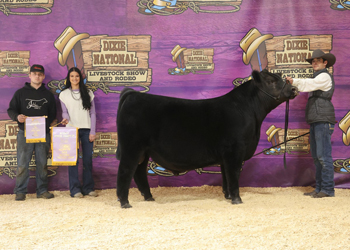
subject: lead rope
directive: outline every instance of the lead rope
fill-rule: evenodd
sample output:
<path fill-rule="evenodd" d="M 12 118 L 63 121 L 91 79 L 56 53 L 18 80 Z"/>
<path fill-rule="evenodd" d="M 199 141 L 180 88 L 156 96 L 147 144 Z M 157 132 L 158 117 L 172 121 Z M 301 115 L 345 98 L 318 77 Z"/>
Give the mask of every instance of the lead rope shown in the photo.
<path fill-rule="evenodd" d="M 269 150 L 275 147 L 277 147 L 283 144 L 284 144 L 285 148 L 284 155 L 284 167 L 286 170 L 286 161 L 287 143 L 289 141 L 294 140 L 301 137 L 306 135 L 310 133 L 311 132 L 308 132 L 299 136 L 295 137 L 291 139 L 287 140 L 288 125 L 289 113 L 289 98 L 286 102 L 285 121 L 284 141 L 285 142 L 280 143 L 262 151 L 252 156 L 253 157 Z M 262 91 L 266 94 L 274 99 L 277 99 L 266 92 L 260 89 Z M 290 81 L 286 80 L 285 84 L 289 84 L 289 82 Z M 283 89 L 285 85 L 284 85 L 282 89 Z"/>
<path fill-rule="evenodd" d="M 286 170 L 286 160 L 287 144 L 287 138 L 288 126 L 289 110 L 289 98 L 286 102 L 285 119 L 285 123 L 284 140 L 285 151 L 284 154 L 284 167 Z"/>
<path fill-rule="evenodd" d="M 286 102 L 285 119 L 285 123 L 284 140 L 284 144 L 285 148 L 284 155 L 284 167 L 286 170 L 286 160 L 287 144 L 287 138 L 288 128 L 289 112 L 289 98 Z M 290 84 L 288 80 L 286 79 L 285 85 L 286 84 Z"/>
<path fill-rule="evenodd" d="M 270 150 L 270 149 L 275 148 L 283 144 L 285 144 L 285 140 L 284 142 L 282 142 L 276 145 L 272 146 L 269 148 L 265 149 L 262 151 L 253 155 L 252 157 L 256 156 L 260 154 Z M 299 136 L 292 138 L 288 140 L 287 141 L 287 142 L 297 139 L 306 135 L 310 134 L 310 132 L 306 132 L 308 133 L 305 133 Z"/>

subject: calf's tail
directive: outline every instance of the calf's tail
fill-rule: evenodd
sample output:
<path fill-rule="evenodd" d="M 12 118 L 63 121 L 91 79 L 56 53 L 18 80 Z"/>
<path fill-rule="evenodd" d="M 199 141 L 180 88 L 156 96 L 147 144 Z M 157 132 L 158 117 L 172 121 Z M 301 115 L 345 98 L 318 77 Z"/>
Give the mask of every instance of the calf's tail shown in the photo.
<path fill-rule="evenodd" d="M 122 109 L 122 107 L 126 99 L 126 97 L 131 93 L 136 91 L 130 88 L 124 88 L 121 93 L 120 95 L 118 107 L 117 118 L 117 122 L 120 113 Z M 119 161 L 120 160 L 121 152 L 119 144 L 119 142 L 117 148 L 116 157 Z"/>

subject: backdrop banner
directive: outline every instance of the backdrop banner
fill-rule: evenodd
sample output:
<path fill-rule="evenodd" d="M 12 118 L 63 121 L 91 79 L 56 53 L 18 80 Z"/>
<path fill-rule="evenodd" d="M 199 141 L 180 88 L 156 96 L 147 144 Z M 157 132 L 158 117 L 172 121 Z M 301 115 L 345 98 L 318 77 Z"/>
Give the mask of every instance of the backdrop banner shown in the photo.
<path fill-rule="evenodd" d="M 116 120 L 120 94 L 126 86 L 143 93 L 195 100 L 214 98 L 225 94 L 250 80 L 253 70 L 262 70 L 302 79 L 313 78 L 313 67 L 306 61 L 316 49 L 336 56 L 336 63 L 328 69 L 335 81 L 335 90 L 332 98 L 337 122 L 332 135 L 332 151 L 335 188 L 350 188 L 350 105 L 348 100 L 350 95 L 350 79 L 348 65 L 350 9 L 349 1 L 332 0 L 328 1 L 311 0 L 307 1 L 198 0 L 194 1 L 176 0 L 103 0 L 48 0 L 26 1 L 0 1 L 0 156 L 0 194 L 12 194 L 15 183 L 17 168 L 17 121 L 11 121 L 7 113 L 10 101 L 15 92 L 31 80 L 28 76 L 31 64 L 42 64 L 45 68 L 45 87 L 54 94 L 57 104 L 57 122 L 62 122 L 62 112 L 58 97 L 64 88 L 68 70 L 72 67 L 77 67 L 81 70 L 84 83 L 94 94 L 96 114 L 96 137 L 93 148 L 93 176 L 96 189 L 116 188 L 116 179 L 119 163 L 115 156 L 118 143 Z M 267 115 L 260 129 L 260 139 L 253 158 L 243 163 L 239 186 L 266 187 L 315 186 L 315 168 L 311 154 L 309 133 L 310 125 L 306 123 L 305 115 L 308 93 L 304 92 L 289 102 L 289 122 L 286 138 L 293 141 L 279 145 L 284 140 L 286 104 L 282 104 Z M 220 166 L 211 166 L 175 175 L 150 158 L 147 171 L 150 186 L 185 186 L 222 185 Z M 70 160 L 56 159 L 56 149 L 48 155 L 49 190 L 69 190 L 67 166 L 83 155 L 80 148 Z M 36 192 L 34 154 L 30 163 L 30 179 L 27 192 Z M 66 143 L 59 149 L 63 154 L 75 149 L 75 144 Z M 30 100 L 33 104 L 30 108 L 40 108 L 34 104 L 41 100 Z M 286 154 L 286 169 L 283 163 L 283 154 Z M 82 172 L 82 161 L 79 161 L 79 171 Z M 154 126 L 158 126 L 160 121 L 154 120 Z"/>

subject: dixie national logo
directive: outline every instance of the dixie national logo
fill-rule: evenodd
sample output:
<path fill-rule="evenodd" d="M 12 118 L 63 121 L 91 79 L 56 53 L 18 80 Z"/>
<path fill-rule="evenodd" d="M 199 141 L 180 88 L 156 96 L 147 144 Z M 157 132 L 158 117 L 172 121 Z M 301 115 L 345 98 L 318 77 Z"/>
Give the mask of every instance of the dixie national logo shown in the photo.
<path fill-rule="evenodd" d="M 54 43 L 54 47 L 58 50 L 58 60 L 60 64 L 68 69 L 72 67 L 76 67 L 80 69 L 87 87 L 93 91 L 100 89 L 105 93 L 120 93 L 123 88 L 127 86 L 135 88 L 141 92 L 147 92 L 152 81 L 152 69 L 149 68 L 149 53 L 151 49 L 151 36 L 147 35 L 132 35 L 118 36 L 100 35 L 92 36 L 87 33 L 77 33 L 73 28 L 69 26 L 58 36 Z M 52 92 L 59 94 L 64 87 L 64 80 L 59 81 L 51 81 L 48 85 Z"/>

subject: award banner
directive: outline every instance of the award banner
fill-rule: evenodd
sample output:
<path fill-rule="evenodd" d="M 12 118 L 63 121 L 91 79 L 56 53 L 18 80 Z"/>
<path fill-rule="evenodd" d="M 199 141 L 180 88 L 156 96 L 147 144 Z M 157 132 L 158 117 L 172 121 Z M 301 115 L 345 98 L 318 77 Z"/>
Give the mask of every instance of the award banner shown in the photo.
<path fill-rule="evenodd" d="M 72 166 L 76 165 L 78 154 L 78 128 L 66 127 L 52 127 L 51 130 L 51 138 L 52 160 L 52 165 L 59 165 Z"/>
<path fill-rule="evenodd" d="M 25 133 L 26 141 L 27 143 L 31 143 L 46 142 L 46 119 L 45 115 L 40 117 L 27 117 L 25 121 Z"/>

